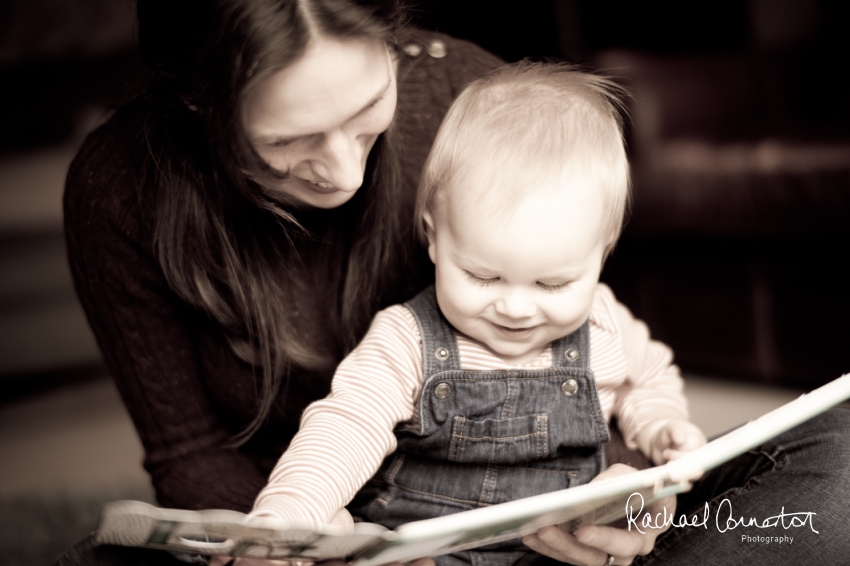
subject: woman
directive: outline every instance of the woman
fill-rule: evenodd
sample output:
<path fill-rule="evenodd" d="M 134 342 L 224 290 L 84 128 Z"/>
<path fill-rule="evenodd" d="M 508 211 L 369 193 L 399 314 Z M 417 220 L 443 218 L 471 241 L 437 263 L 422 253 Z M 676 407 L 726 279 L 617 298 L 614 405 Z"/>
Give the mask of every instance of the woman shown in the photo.
<path fill-rule="evenodd" d="M 66 226 L 70 260 L 81 301 L 145 446 L 145 462 L 161 505 L 180 508 L 224 508 L 248 511 L 274 462 L 294 432 L 304 406 L 327 392 L 333 368 L 364 332 L 375 309 L 412 295 L 429 281 L 428 261 L 417 253 L 409 220 L 418 173 L 446 107 L 465 83 L 500 64 L 500 60 L 469 44 L 416 32 L 400 37 L 398 3 L 353 0 L 179 2 L 141 0 L 138 4 L 140 53 L 152 75 L 148 90 L 87 139 L 69 173 L 65 198 Z M 444 50 L 445 58 L 429 56 L 433 44 Z"/>
<path fill-rule="evenodd" d="M 141 438 L 159 504 L 169 507 L 249 510 L 272 467 L 294 433 L 304 406 L 327 393 L 334 366 L 357 342 L 377 309 L 410 297 L 431 281 L 430 263 L 415 241 L 410 220 L 418 175 L 445 110 L 464 84 L 501 64 L 497 58 L 468 43 L 403 28 L 397 0 L 235 0 L 179 2 L 140 0 L 138 7 L 140 56 L 152 74 L 146 91 L 86 140 L 68 174 L 65 204 L 69 258 L 81 302 Z"/>

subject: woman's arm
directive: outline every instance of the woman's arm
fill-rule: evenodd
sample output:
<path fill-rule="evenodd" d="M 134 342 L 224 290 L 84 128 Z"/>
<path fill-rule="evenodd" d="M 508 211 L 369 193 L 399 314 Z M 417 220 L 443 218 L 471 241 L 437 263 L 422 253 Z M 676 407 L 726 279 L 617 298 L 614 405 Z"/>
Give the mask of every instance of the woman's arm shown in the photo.
<path fill-rule="evenodd" d="M 140 146 L 131 142 L 139 130 L 126 124 L 120 115 L 88 138 L 69 171 L 65 195 L 65 220 L 69 260 L 77 291 L 106 362 L 133 420 L 145 450 L 145 467 L 151 474 L 158 501 L 164 506 L 182 508 L 225 508 L 247 511 L 266 478 L 251 459 L 238 451 L 223 447 L 233 434 L 220 420 L 221 407 L 213 405 L 206 385 L 198 337 L 211 323 L 183 303 L 169 288 L 152 253 L 150 214 L 139 207 L 132 149 Z"/>

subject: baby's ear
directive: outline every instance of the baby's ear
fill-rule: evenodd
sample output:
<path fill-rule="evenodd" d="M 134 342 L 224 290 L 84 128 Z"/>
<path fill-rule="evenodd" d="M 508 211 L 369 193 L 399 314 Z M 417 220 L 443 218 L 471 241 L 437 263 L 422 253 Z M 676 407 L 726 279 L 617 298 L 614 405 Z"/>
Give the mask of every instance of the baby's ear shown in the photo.
<path fill-rule="evenodd" d="M 428 243 L 428 253 L 432 262 L 436 263 L 435 259 L 436 257 L 434 222 L 430 209 L 423 212 L 423 221 L 425 225 L 425 232 Z"/>

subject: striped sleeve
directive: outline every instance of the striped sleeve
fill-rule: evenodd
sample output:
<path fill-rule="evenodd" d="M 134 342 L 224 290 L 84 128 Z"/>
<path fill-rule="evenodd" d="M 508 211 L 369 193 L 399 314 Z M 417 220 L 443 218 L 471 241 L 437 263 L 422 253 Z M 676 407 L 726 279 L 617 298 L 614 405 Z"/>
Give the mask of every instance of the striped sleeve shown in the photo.
<path fill-rule="evenodd" d="M 679 369 L 673 362 L 672 351 L 666 345 L 651 339 L 648 328 L 642 321 L 635 319 L 629 310 L 616 300 L 609 287 L 599 284 L 591 317 L 591 366 L 599 384 L 601 405 L 611 411 L 608 416 L 616 415 L 628 449 L 645 449 L 637 445 L 636 434 L 645 427 L 656 427 L 671 419 L 688 420 L 687 402 L 683 392 L 683 383 Z"/>
<path fill-rule="evenodd" d="M 384 458 L 396 448 L 396 441 L 393 430 L 398 423 L 411 420 L 416 415 L 416 403 L 421 385 L 422 364 L 419 332 L 413 315 L 404 306 L 394 306 L 378 313 L 362 343 L 338 366 L 329 396 L 310 405 L 304 412 L 299 431 L 271 473 L 268 484 L 258 495 L 251 516 L 267 516 L 279 518 L 294 526 L 314 527 L 325 524 L 350 501 L 363 484 L 376 472 Z"/>

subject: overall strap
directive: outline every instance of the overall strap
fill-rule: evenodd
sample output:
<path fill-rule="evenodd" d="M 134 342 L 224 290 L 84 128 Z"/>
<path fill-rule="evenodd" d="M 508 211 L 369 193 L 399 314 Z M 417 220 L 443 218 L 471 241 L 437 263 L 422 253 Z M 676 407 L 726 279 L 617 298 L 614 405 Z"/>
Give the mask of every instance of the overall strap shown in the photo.
<path fill-rule="evenodd" d="M 436 297 L 435 286 L 431 285 L 404 305 L 412 312 L 418 324 L 422 342 L 423 366 L 423 382 L 427 381 L 430 376 L 440 372 L 451 370 L 460 370 L 460 358 L 455 333 L 440 311 Z"/>
<path fill-rule="evenodd" d="M 588 317 L 581 327 L 569 335 L 556 340 L 552 345 L 552 368 L 556 367 L 589 369 L 590 361 L 590 335 L 589 326 L 590 322 Z"/>

